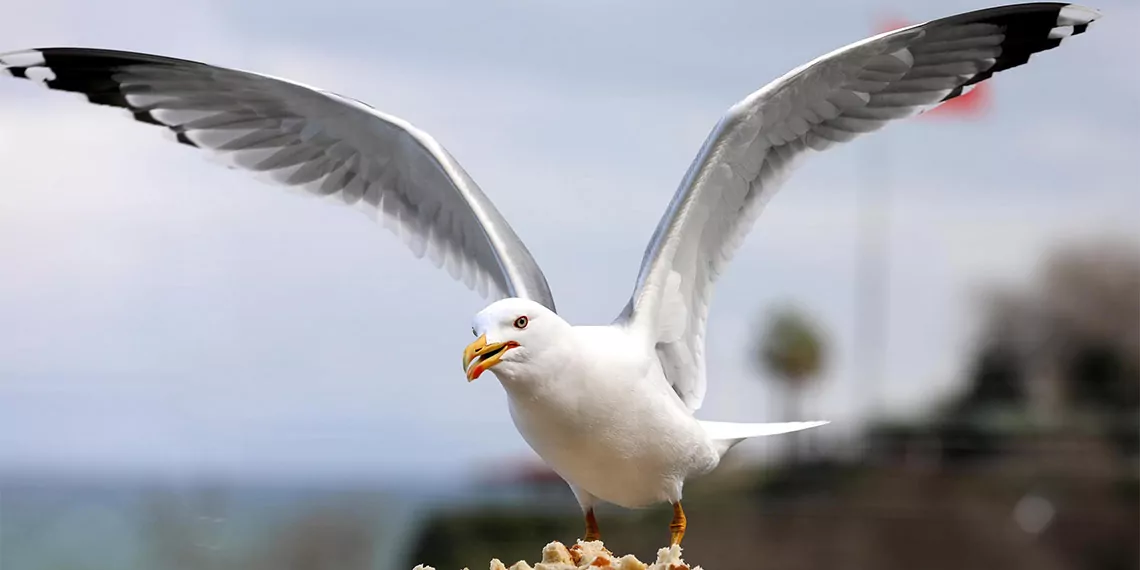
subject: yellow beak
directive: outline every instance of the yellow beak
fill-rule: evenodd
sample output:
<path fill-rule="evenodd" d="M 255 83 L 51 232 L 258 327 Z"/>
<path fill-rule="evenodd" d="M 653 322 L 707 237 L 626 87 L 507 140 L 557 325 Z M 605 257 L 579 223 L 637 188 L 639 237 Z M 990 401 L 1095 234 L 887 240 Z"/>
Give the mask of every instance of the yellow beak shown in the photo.
<path fill-rule="evenodd" d="M 472 381 L 499 362 L 502 356 L 507 350 L 519 346 L 515 341 L 487 344 L 486 335 L 482 335 L 465 348 L 463 360 L 463 365 L 468 381 Z"/>

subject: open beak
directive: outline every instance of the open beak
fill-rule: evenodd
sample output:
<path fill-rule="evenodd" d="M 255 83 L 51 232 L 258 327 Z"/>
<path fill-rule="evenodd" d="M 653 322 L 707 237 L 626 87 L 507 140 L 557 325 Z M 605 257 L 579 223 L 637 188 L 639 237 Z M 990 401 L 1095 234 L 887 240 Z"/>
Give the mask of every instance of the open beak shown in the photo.
<path fill-rule="evenodd" d="M 479 377 L 482 373 L 497 364 L 505 352 L 510 349 L 519 346 L 517 342 L 511 341 L 487 344 L 485 335 L 483 335 L 467 346 L 464 352 L 463 365 L 468 381 L 472 381 Z"/>

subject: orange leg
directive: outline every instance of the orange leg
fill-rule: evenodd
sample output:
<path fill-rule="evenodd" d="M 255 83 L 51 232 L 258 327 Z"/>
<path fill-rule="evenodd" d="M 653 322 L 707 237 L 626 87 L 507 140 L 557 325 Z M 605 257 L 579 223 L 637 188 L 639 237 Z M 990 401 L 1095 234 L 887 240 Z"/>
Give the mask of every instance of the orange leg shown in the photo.
<path fill-rule="evenodd" d="M 587 510 L 585 517 L 586 527 L 584 541 L 588 542 L 601 540 L 601 536 L 597 521 L 595 517 L 593 508 L 592 507 Z"/>
<path fill-rule="evenodd" d="M 680 502 L 672 504 L 674 513 L 673 519 L 670 525 L 671 537 L 671 545 L 680 545 L 687 526 L 687 521 Z"/>

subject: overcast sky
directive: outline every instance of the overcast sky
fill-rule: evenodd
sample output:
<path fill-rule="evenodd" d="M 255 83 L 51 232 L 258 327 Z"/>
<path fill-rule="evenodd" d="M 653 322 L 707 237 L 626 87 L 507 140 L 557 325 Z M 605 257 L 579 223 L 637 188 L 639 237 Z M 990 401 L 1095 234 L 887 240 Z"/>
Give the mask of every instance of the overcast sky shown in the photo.
<path fill-rule="evenodd" d="M 460 353 L 470 338 L 470 319 L 486 302 L 425 260 L 417 260 L 384 228 L 354 211 L 256 182 L 243 172 L 226 170 L 121 113 L 15 80 L 2 80 L 0 92 L 0 465 L 67 471 L 405 477 L 424 467 L 450 472 L 531 455 L 508 417 L 503 390 L 491 374 L 467 385 L 460 369 Z M 562 314 L 575 324 L 609 322 L 627 301 L 646 241 L 705 135 L 728 106 L 802 62 L 873 33 L 881 19 L 925 20 L 989 5 L 976 1 L 758 3 L 754 2 L 444 1 L 189 2 L 45 0 L 8 6 L 0 23 L 0 52 L 52 45 L 103 47 L 158 53 L 283 76 L 355 97 L 428 130 L 452 152 L 511 222 L 545 270 Z M 1140 152 L 1139 6 L 1123 0 L 1103 0 L 1104 18 L 1083 35 L 992 81 L 994 105 L 984 121 L 913 120 L 811 158 L 772 201 L 717 287 L 708 333 L 709 391 L 700 418 L 764 421 L 779 420 L 776 393 L 751 370 L 747 351 L 756 321 L 771 304 L 793 299 L 829 328 L 834 354 L 808 409 L 811 417 L 837 420 L 832 433 L 851 433 L 872 403 L 871 390 L 854 373 L 856 192 L 872 175 L 891 191 L 889 344 L 880 392 L 887 411 L 913 414 L 953 389 L 970 344 L 973 288 L 992 282 L 1023 282 L 1051 243 L 1116 231 L 1138 240 Z"/>

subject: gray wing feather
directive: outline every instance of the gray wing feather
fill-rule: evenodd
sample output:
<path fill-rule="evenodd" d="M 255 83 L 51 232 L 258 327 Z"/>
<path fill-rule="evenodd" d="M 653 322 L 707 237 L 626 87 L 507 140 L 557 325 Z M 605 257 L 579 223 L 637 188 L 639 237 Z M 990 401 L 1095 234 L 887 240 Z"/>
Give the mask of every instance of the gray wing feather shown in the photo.
<path fill-rule="evenodd" d="M 1055 3 L 1037 3 L 1001 7 L 962 14 L 881 34 L 834 51 L 792 71 L 734 105 L 712 131 L 687 172 L 648 245 L 632 297 L 617 321 L 641 331 L 653 342 L 667 378 L 690 410 L 699 409 L 706 390 L 704 335 L 713 283 L 750 229 L 756 217 L 800 159 L 810 153 L 879 129 L 890 121 L 912 116 L 957 96 L 994 73 L 1026 63 L 1031 55 L 1057 46 L 1066 37 L 1084 32 L 1100 14 L 1085 7 Z"/>
<path fill-rule="evenodd" d="M 544 276 L 522 241 L 462 167 L 435 139 L 405 121 L 380 112 L 356 100 L 283 79 L 190 61 L 138 53 L 80 48 L 43 48 L 0 55 L 0 69 L 13 76 L 40 81 L 52 89 L 84 93 L 90 102 L 128 109 L 138 121 L 167 127 L 179 142 L 210 151 L 235 167 L 252 171 L 271 181 L 360 208 L 384 221 L 386 226 L 401 237 L 416 257 L 427 256 L 481 295 L 525 297 L 555 310 L 555 304 Z"/>

